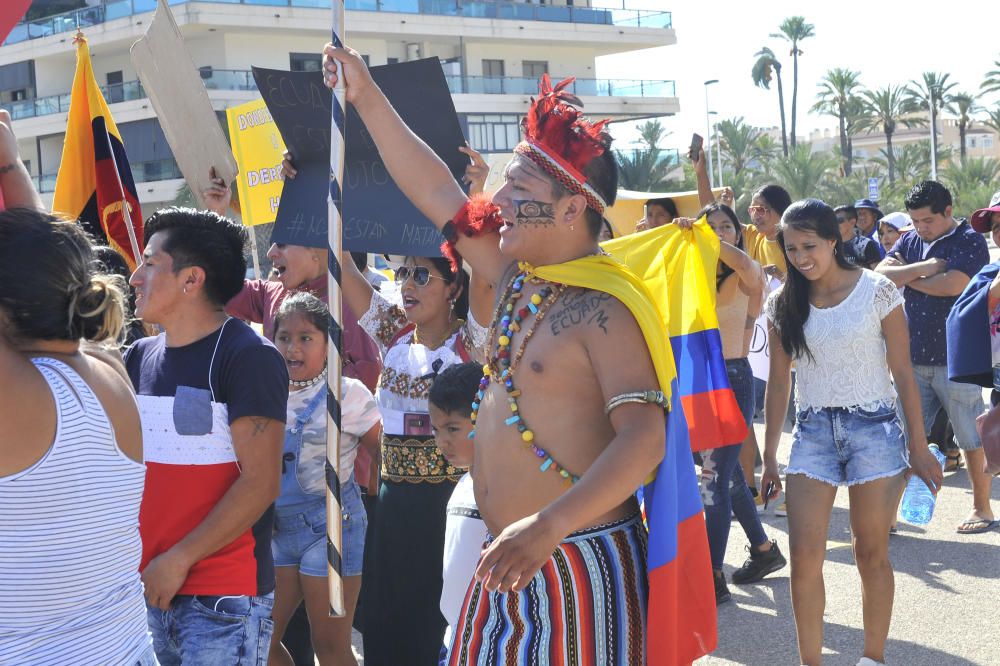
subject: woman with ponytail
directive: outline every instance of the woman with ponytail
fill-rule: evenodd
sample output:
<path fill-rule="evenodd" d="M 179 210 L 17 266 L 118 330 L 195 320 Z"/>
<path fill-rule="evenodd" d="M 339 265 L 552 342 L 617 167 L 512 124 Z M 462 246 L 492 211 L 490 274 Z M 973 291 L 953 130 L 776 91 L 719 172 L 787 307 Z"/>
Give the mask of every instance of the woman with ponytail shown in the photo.
<path fill-rule="evenodd" d="M 11 209 L 0 213 L 0 377 L 7 389 L 0 405 L 0 423 L 5 436 L 0 439 L 0 663 L 155 664 L 138 568 L 141 554 L 138 516 L 145 476 L 139 415 L 129 382 L 117 350 L 125 322 L 124 280 L 118 276 L 95 275 L 93 250 L 80 226 L 35 209 Z"/>

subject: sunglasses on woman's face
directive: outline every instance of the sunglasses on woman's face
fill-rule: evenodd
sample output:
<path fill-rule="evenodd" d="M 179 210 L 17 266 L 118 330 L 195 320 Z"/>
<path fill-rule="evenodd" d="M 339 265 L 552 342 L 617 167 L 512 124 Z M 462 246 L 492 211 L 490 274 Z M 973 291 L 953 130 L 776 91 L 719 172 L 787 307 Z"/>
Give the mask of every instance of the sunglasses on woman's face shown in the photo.
<path fill-rule="evenodd" d="M 400 286 L 404 285 L 411 277 L 415 285 L 421 287 L 426 286 L 429 282 L 431 278 L 439 279 L 445 281 L 444 278 L 431 274 L 429 268 L 422 266 L 417 266 L 412 268 L 407 266 L 401 266 L 395 272 L 395 283 Z"/>

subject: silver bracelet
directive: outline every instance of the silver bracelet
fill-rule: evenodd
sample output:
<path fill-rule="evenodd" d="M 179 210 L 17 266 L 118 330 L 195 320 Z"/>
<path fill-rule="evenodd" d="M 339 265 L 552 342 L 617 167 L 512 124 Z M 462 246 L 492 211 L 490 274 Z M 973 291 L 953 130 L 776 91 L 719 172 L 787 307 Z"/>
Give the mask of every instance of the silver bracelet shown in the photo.
<path fill-rule="evenodd" d="M 637 391 L 622 394 L 611 399 L 607 404 L 605 408 L 605 415 L 610 414 L 613 410 L 622 405 L 630 403 L 636 403 L 655 404 L 666 410 L 669 405 L 668 399 L 662 391 Z"/>

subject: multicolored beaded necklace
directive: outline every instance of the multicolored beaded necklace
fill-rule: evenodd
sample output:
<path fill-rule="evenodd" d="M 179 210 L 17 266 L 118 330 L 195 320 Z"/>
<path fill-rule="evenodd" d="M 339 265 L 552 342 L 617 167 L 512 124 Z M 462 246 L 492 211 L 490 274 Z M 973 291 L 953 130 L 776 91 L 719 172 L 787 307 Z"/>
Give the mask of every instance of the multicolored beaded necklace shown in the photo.
<path fill-rule="evenodd" d="M 512 415 L 505 420 L 505 424 L 516 427 L 526 448 L 542 461 L 539 469 L 543 472 L 553 469 L 568 483 L 575 483 L 579 478 L 557 463 L 548 452 L 534 442 L 534 434 L 522 417 L 517 400 L 521 394 L 514 384 L 514 374 L 525 350 L 527 344 L 548 310 L 566 289 L 566 285 L 547 285 L 529 299 L 529 303 L 515 312 L 514 307 L 517 300 L 521 298 L 524 283 L 529 274 L 523 271 L 516 275 L 508 286 L 494 316 L 493 331 L 500 331 L 496 339 L 496 352 L 492 360 L 483 367 L 483 375 L 472 410 L 471 419 L 475 429 L 479 409 L 491 380 L 504 385 Z M 522 324 L 530 315 L 534 315 L 534 320 L 522 339 L 520 347 L 512 359 L 510 347 L 513 335 L 521 330 Z M 474 428 L 469 435 L 470 440 L 475 437 Z"/>

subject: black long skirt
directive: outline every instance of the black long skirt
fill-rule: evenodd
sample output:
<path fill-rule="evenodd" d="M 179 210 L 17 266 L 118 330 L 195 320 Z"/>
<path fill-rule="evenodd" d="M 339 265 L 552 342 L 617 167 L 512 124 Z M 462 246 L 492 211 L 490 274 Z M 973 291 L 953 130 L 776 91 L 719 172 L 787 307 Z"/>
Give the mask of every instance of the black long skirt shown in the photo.
<path fill-rule="evenodd" d="M 383 480 L 378 499 L 375 525 L 365 549 L 364 583 L 364 654 L 366 666 L 437 666 L 447 625 L 439 607 L 442 585 L 442 570 L 447 503 L 455 486 L 452 481 L 409 483 Z"/>

